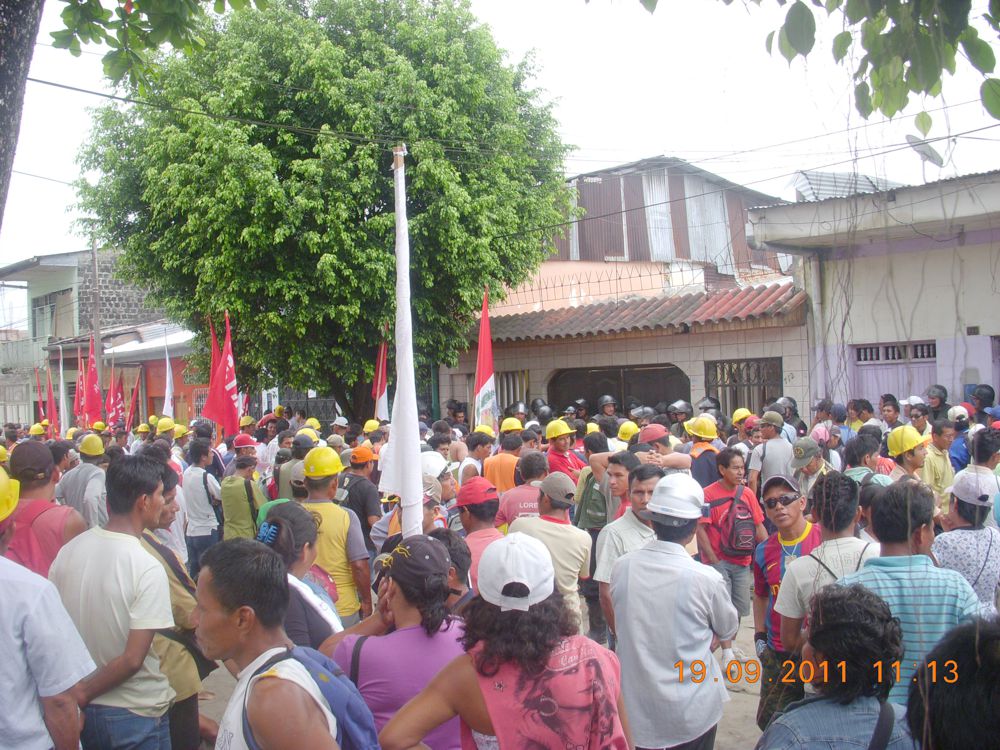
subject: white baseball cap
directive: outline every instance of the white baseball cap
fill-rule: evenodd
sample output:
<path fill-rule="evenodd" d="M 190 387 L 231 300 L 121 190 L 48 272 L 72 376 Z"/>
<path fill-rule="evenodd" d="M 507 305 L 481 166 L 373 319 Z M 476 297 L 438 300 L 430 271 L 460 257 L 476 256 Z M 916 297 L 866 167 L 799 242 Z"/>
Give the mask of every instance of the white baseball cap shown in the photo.
<path fill-rule="evenodd" d="M 520 532 L 515 532 L 490 543 L 484 550 L 480 560 L 478 582 L 479 593 L 484 600 L 499 607 L 502 612 L 513 610 L 524 611 L 548 598 L 555 591 L 553 563 L 548 548 L 539 540 Z M 503 595 L 503 589 L 511 583 L 519 583 L 527 588 L 527 596 Z"/>
<path fill-rule="evenodd" d="M 675 519 L 686 521 L 701 518 L 703 514 L 704 498 L 703 487 L 688 473 L 673 473 L 662 478 L 657 482 L 648 505 L 640 514 L 644 519 L 662 522 L 666 519 Z"/>
<path fill-rule="evenodd" d="M 438 478 L 444 471 L 454 469 L 457 464 L 453 463 L 449 464 L 448 460 L 437 451 L 424 451 L 420 454 L 421 470 L 422 474 Z"/>
<path fill-rule="evenodd" d="M 992 474 L 985 475 L 964 470 L 955 475 L 952 485 L 944 490 L 965 502 L 970 504 L 989 507 L 1000 493 L 1000 478 Z"/>
<path fill-rule="evenodd" d="M 968 420 L 970 416 L 966 408 L 960 405 L 955 405 L 948 410 L 947 415 L 948 420 L 954 422 L 960 419 Z"/>
<path fill-rule="evenodd" d="M 332 425 L 338 427 L 348 427 L 349 423 L 346 417 L 342 416 L 338 416 L 337 418 L 333 420 Z"/>

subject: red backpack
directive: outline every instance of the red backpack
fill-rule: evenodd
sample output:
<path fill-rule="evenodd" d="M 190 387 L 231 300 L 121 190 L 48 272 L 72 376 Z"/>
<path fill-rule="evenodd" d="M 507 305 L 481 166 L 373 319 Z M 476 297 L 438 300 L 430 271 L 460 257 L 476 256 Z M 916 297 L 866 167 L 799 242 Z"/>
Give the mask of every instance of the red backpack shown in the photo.
<path fill-rule="evenodd" d="M 731 504 L 720 520 L 719 525 L 721 551 L 727 555 L 736 556 L 743 556 L 753 553 L 756 539 L 755 530 L 756 526 L 750 506 L 742 499 L 743 485 L 739 485 L 733 497 L 712 501 L 708 507 L 713 508 L 725 504 Z"/>

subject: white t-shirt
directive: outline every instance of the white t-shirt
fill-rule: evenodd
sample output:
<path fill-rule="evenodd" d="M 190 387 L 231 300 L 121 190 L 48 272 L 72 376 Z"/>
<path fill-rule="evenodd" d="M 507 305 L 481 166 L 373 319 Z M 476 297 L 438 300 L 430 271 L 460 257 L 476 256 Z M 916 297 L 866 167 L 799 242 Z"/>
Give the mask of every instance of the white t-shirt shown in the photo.
<path fill-rule="evenodd" d="M 656 537 L 652 528 L 644 524 L 634 513 L 632 509 L 628 509 L 621 517 L 606 525 L 600 532 L 597 540 L 596 551 L 597 559 L 593 577 L 596 582 L 610 583 L 613 565 L 619 557 L 642 547 Z"/>
<path fill-rule="evenodd" d="M 265 672 L 255 677 L 254 673 L 270 659 L 284 651 L 284 648 L 274 648 L 264 652 L 240 672 L 237 677 L 237 683 L 232 693 L 220 723 L 215 748 L 219 750 L 249 750 L 243 731 L 243 711 L 248 699 L 248 692 L 258 680 L 265 677 L 285 679 L 297 685 L 306 691 L 318 705 L 326 718 L 331 736 L 336 736 L 337 730 L 336 719 L 330 711 L 326 700 L 306 668 L 294 659 L 290 658 L 278 662 Z"/>
<path fill-rule="evenodd" d="M 61 602 L 54 586 L 44 578 L 5 558 L 0 557 L 0 589 L 3 593 L 3 604 L 0 608 L 0 698 L 3 706 L 0 716 L 0 745 L 21 750 L 47 750 L 54 745 L 44 723 L 40 697 L 52 697 L 67 690 L 96 669 L 95 665 Z"/>
<path fill-rule="evenodd" d="M 93 528 L 71 540 L 59 552 L 50 569 L 49 577 L 58 590 L 64 604 L 97 666 L 103 666 L 124 653 L 130 630 L 154 630 L 174 626 L 167 575 L 161 563 L 143 549 L 138 538 L 100 528 Z M 94 699 L 93 704 L 125 708 L 142 716 L 159 717 L 166 712 L 175 694 L 159 667 L 159 659 L 151 648 L 137 673 L 120 685 Z"/>
<path fill-rule="evenodd" d="M 200 467 L 193 466 L 185 470 L 183 477 L 188 524 L 186 535 L 192 537 L 207 536 L 219 526 L 218 521 L 210 501 L 209 495 L 221 501 L 221 489 L 217 479 Z M 208 490 L 206 494 L 206 484 Z"/>
<path fill-rule="evenodd" d="M 880 556 L 880 547 L 878 543 L 867 542 L 854 537 L 824 541 L 811 552 L 822 564 L 808 555 L 802 556 L 788 563 L 774 606 L 775 611 L 784 616 L 797 619 L 804 619 L 807 613 L 810 600 L 815 592 L 843 577 L 860 569 L 865 561 Z"/>

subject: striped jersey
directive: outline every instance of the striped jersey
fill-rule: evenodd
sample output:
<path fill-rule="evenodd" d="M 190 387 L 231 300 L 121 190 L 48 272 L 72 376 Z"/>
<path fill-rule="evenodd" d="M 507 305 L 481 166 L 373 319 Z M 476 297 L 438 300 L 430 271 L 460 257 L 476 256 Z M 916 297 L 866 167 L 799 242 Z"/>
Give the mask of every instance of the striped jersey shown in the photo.
<path fill-rule="evenodd" d="M 782 540 L 777 532 L 756 546 L 753 555 L 754 592 L 756 596 L 768 598 L 766 617 L 766 625 L 768 645 L 777 652 L 785 652 L 780 637 L 781 615 L 774 610 L 774 606 L 787 564 L 800 557 L 807 555 L 821 544 L 822 540 L 820 526 L 807 522 L 805 529 L 800 536 L 792 540 Z"/>
<path fill-rule="evenodd" d="M 916 667 L 945 634 L 964 621 L 980 614 L 980 604 L 977 595 L 963 576 L 956 571 L 936 567 L 928 556 L 918 555 L 881 557 L 868 560 L 861 570 L 847 575 L 837 582 L 842 585 L 860 583 L 882 598 L 888 605 L 893 616 L 899 619 L 902 631 L 904 651 L 898 672 L 901 679 L 893 686 L 888 699 L 891 702 L 905 705 L 910 684 L 914 678 Z M 894 672 L 887 663 L 884 674 Z"/>

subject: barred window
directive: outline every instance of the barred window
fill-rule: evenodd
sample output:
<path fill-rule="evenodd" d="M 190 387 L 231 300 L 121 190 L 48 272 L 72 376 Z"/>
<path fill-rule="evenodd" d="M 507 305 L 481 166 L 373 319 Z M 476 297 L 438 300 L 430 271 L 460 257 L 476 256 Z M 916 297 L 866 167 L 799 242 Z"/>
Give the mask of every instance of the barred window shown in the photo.
<path fill-rule="evenodd" d="M 720 400 L 723 414 L 730 415 L 736 408 L 745 407 L 758 414 L 767 403 L 771 403 L 781 395 L 783 384 L 782 359 L 775 358 L 711 361 L 705 363 L 705 379 L 707 393 L 714 395 Z"/>

